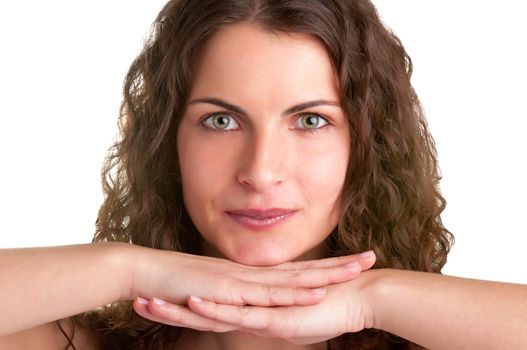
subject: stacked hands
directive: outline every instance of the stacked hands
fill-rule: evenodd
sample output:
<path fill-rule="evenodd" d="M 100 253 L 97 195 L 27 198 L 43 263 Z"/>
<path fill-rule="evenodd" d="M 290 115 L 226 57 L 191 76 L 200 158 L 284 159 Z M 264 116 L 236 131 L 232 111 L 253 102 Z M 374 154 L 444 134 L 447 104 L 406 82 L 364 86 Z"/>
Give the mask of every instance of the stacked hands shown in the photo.
<path fill-rule="evenodd" d="M 158 251 L 170 260 L 171 265 L 178 267 L 177 280 L 172 276 L 158 276 L 147 272 L 146 266 L 153 267 L 144 261 L 146 282 L 130 288 L 134 310 L 143 317 L 156 322 L 203 331 L 221 332 L 242 331 L 265 337 L 278 337 L 300 345 L 306 345 L 324 341 L 348 332 L 355 332 L 374 326 L 374 314 L 365 288 L 372 283 L 369 278 L 357 278 L 362 272 L 371 268 L 375 262 L 375 256 L 373 252 L 309 261 L 290 262 L 268 267 L 257 267 L 247 266 L 223 259 L 179 253 Z M 155 259 L 150 263 L 159 263 L 161 259 Z M 364 277 L 376 270 L 363 273 Z M 141 281 L 133 277 L 133 281 Z"/>

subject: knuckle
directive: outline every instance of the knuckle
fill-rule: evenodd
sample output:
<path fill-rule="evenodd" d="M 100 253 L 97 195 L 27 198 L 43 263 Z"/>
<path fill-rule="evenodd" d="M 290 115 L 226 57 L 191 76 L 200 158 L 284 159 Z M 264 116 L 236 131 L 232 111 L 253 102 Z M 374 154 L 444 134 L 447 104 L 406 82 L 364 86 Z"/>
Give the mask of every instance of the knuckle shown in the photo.
<path fill-rule="evenodd" d="M 276 321 L 269 324 L 267 328 L 268 332 L 279 338 L 286 339 L 292 338 L 294 334 L 291 327 L 288 327 L 287 322 L 277 319 Z"/>
<path fill-rule="evenodd" d="M 260 321 L 259 333 L 264 334 L 267 336 L 275 336 L 275 329 L 276 327 L 274 318 L 270 317 L 266 317 Z"/>
<path fill-rule="evenodd" d="M 263 291 L 264 297 L 265 295 L 266 305 L 275 305 L 277 301 L 277 289 L 274 287 L 273 287 L 266 285 L 262 285 Z"/>
<path fill-rule="evenodd" d="M 331 268 L 329 276 L 331 276 L 331 281 L 339 281 L 341 280 L 343 276 L 348 276 L 352 271 L 348 265 L 344 266 L 340 265 L 342 266 L 336 266 L 332 268 Z"/>
<path fill-rule="evenodd" d="M 303 270 L 301 269 L 294 269 L 289 272 L 288 281 L 289 279 L 289 285 L 295 287 L 299 287 L 301 284 L 301 280 L 303 276 Z"/>
<path fill-rule="evenodd" d="M 279 266 L 286 269 L 292 269 L 296 267 L 295 262 L 292 262 L 290 261 L 288 262 L 283 263 Z"/>
<path fill-rule="evenodd" d="M 240 303 L 239 299 L 236 295 L 233 288 L 229 288 L 227 291 L 226 299 L 229 304 L 238 304 Z"/>
<path fill-rule="evenodd" d="M 300 290 L 290 289 L 290 295 L 291 299 L 295 304 L 302 303 L 304 300 L 308 292 L 304 290 Z"/>
<path fill-rule="evenodd" d="M 236 292 L 235 292 L 239 287 L 235 281 L 231 279 L 225 279 L 214 285 L 218 288 L 216 293 L 219 298 L 213 301 L 220 303 L 233 304 L 239 303 L 239 299 Z"/>
<path fill-rule="evenodd" d="M 185 322 L 185 318 L 182 312 L 177 307 L 173 307 L 169 309 L 168 308 L 162 309 L 156 312 L 157 316 L 168 319 L 172 322 L 177 323 L 181 323 Z"/>
<path fill-rule="evenodd" d="M 284 303 L 283 296 L 282 298 L 284 289 L 280 288 L 272 287 L 269 292 L 269 305 L 280 305 Z"/>
<path fill-rule="evenodd" d="M 208 318 L 215 321 L 219 318 L 221 314 L 221 310 L 219 308 L 218 304 L 214 304 L 207 312 L 207 318 Z"/>
<path fill-rule="evenodd" d="M 248 306 L 244 305 L 238 308 L 239 312 L 238 313 L 238 320 L 237 320 L 239 324 L 245 323 L 250 313 L 250 309 Z"/>
<path fill-rule="evenodd" d="M 311 261 L 306 261 L 302 266 L 303 268 L 308 269 L 314 268 L 316 267 L 315 262 Z"/>
<path fill-rule="evenodd" d="M 216 332 L 222 332 L 226 331 L 223 329 L 225 328 L 223 324 L 218 322 L 219 321 L 212 321 L 211 325 L 209 326 L 207 330 L 209 331 Z"/>

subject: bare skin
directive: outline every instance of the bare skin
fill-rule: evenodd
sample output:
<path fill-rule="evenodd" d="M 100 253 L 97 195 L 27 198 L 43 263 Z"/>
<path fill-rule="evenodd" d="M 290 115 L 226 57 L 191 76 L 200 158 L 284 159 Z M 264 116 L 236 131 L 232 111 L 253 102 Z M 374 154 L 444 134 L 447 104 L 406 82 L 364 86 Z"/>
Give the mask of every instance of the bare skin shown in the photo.
<path fill-rule="evenodd" d="M 189 299 L 189 306 L 192 311 L 213 321 L 228 322 L 244 333 L 233 332 L 212 338 L 209 333 L 189 332 L 183 344 L 193 341 L 197 349 L 221 350 L 226 349 L 243 349 L 243 340 L 262 345 L 270 338 L 279 338 L 292 343 L 319 346 L 321 338 L 311 336 L 325 332 L 326 339 L 334 337 L 336 328 L 341 332 L 355 332 L 363 328 L 375 328 L 390 332 L 430 349 L 524 349 L 527 345 L 527 285 L 478 280 L 420 272 L 388 269 L 377 269 L 364 272 L 356 279 L 329 287 L 325 300 L 318 304 L 309 306 L 269 308 L 263 307 L 246 307 L 217 304 L 209 301 L 195 302 Z M 179 306 L 168 303 L 161 305 L 151 302 L 147 305 L 135 303 L 134 307 L 143 316 L 170 325 L 177 319 L 179 327 L 183 325 Z M 334 298 L 333 288 L 343 289 L 347 292 Z M 325 307 L 333 303 L 340 303 L 341 308 Z M 283 347 L 285 349 L 296 349 L 295 345 Z M 187 327 L 196 328 L 194 324 L 188 323 Z M 339 313 L 339 309 L 348 311 Z M 258 338 L 265 342 L 257 342 Z"/>
<path fill-rule="evenodd" d="M 0 250 L 0 284 L 5 287 L 0 289 L 0 297 L 10 303 L 4 303 L 0 317 L 0 348 L 7 344 L 30 341 L 31 335 L 49 331 L 49 342 L 55 344 L 57 329 L 54 320 L 67 318 L 72 315 L 91 310 L 117 300 L 132 300 L 138 296 L 151 297 L 157 295 L 173 303 L 185 304 L 190 295 L 200 295 L 207 299 L 241 305 L 246 302 L 257 305 L 308 305 L 320 302 L 324 295 L 316 290 L 357 277 L 362 270 L 370 268 L 374 261 L 352 256 L 323 260 L 306 261 L 261 268 L 241 265 L 227 260 L 147 248 L 121 243 L 101 243 L 56 247 L 6 249 Z M 183 279 L 194 283 L 179 283 Z M 47 345 L 39 343 L 42 349 Z M 70 323 L 64 322 L 66 328 Z"/>
<path fill-rule="evenodd" d="M 204 254 L 222 256 L 247 265 L 266 265 L 295 259 L 306 254 L 319 258 L 325 255 L 317 244 L 325 238 L 335 222 L 333 214 L 338 212 L 338 192 L 347 163 L 349 140 L 342 111 L 333 105 L 305 111 L 325 115 L 331 123 L 307 136 L 298 133 L 298 114 L 285 112 L 293 102 L 309 100 L 337 100 L 337 81 L 324 48 L 312 36 L 284 33 L 267 33 L 250 24 L 244 23 L 223 28 L 206 46 L 198 67 L 189 105 L 178 132 L 178 148 L 187 208 L 203 236 Z M 364 271 L 357 278 L 327 286 L 327 293 L 319 303 L 301 306 L 267 307 L 218 303 L 201 297 L 187 299 L 185 307 L 153 299 L 136 301 L 133 306 L 140 315 L 153 320 L 197 330 L 184 332 L 183 343 L 191 343 L 198 348 L 215 349 L 273 348 L 278 349 L 318 348 L 327 340 L 346 332 L 356 332 L 366 328 L 384 329 L 431 348 L 495 348 L 507 343 L 525 346 L 526 295 L 526 287 L 442 276 L 393 270 Z M 220 214 L 226 199 L 233 198 L 241 202 L 264 198 L 270 203 L 281 202 L 295 203 L 305 215 L 298 220 L 261 235 L 237 226 Z M 238 111 L 225 110 L 210 102 L 202 102 L 209 96 L 226 100 L 244 110 L 243 117 Z M 487 310 L 484 329 L 500 328 L 497 337 L 482 337 L 474 325 L 482 321 L 482 310 Z M 219 110 L 222 114 L 224 125 L 211 124 L 207 116 Z M 503 317 L 512 320 L 505 327 L 501 322 Z M 506 297 L 495 297 L 506 290 Z M 405 285 L 415 288 L 406 291 Z M 479 301 L 470 297 L 477 294 Z"/>
<path fill-rule="evenodd" d="M 203 59 L 207 67 L 218 74 L 206 74 L 208 84 L 196 82 L 192 98 L 220 91 L 248 112 L 243 119 L 224 115 L 233 131 L 217 134 L 207 115 L 214 110 L 208 104 L 190 107 L 182 125 L 179 148 L 182 166 L 186 204 L 193 220 L 203 236 L 203 252 L 209 256 L 199 256 L 116 243 L 0 250 L 0 298 L 4 301 L 0 314 L 0 348 L 24 348 L 55 349 L 66 344 L 53 322 L 117 300 L 134 300 L 134 308 L 141 316 L 155 321 L 186 328 L 178 348 L 192 344 L 192 349 L 320 349 L 327 340 L 346 332 L 356 332 L 366 328 L 382 329 L 432 349 L 518 349 L 527 347 L 527 286 L 466 279 L 427 273 L 386 269 L 370 270 L 376 260 L 374 254 L 322 259 L 327 254 L 322 243 L 334 228 L 340 211 L 339 196 L 347 159 L 346 148 L 349 142 L 345 119 L 334 104 L 313 107 L 309 114 L 325 115 L 327 119 L 317 117 L 307 123 L 303 116 L 287 112 L 292 99 L 318 98 L 335 99 L 335 81 L 323 49 L 308 37 L 289 35 L 275 37 L 247 25 L 235 31 L 226 31 Z M 292 219 L 262 233 L 241 227 L 223 214 L 230 206 L 291 205 L 295 212 Z M 246 43 L 243 59 L 222 55 L 213 48 L 240 53 L 240 43 Z M 78 332 L 76 344 L 89 350 L 88 335 Z M 305 133 L 304 129 L 314 125 L 322 130 Z M 297 151 L 291 156 L 276 145 Z M 213 65 L 222 63 L 222 58 L 230 64 L 220 69 Z M 257 61 L 258 79 L 251 75 Z M 203 175 L 192 177 L 192 171 Z"/>

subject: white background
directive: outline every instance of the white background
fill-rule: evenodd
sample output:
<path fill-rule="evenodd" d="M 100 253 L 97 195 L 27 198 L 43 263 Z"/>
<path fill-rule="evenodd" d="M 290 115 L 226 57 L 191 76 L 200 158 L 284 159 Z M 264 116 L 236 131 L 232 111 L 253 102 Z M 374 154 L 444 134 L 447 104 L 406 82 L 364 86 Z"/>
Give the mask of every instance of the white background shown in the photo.
<path fill-rule="evenodd" d="M 165 2 L 160 0 L 65 1 L 53 0 L 47 1 L 0 2 L 0 248 L 88 243 L 92 238 L 97 211 L 102 201 L 100 170 L 106 151 L 115 136 L 122 82 L 129 65 L 139 51 L 151 23 Z M 527 115 L 525 104 L 527 87 L 527 24 L 521 1 L 399 0 L 376 0 L 376 4 L 384 21 L 401 39 L 414 62 L 414 85 L 425 108 L 431 130 L 436 141 L 443 178 L 441 187 L 448 204 L 443 216 L 444 224 L 456 235 L 456 242 L 443 273 L 460 276 L 527 283 L 526 235 L 527 187 L 526 183 Z"/>

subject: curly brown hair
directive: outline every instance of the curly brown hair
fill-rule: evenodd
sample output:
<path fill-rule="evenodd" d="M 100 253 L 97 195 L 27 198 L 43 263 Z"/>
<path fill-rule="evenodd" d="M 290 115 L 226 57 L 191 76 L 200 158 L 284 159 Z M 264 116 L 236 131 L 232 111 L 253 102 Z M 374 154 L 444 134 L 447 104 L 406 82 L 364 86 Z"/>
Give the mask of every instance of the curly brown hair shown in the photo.
<path fill-rule="evenodd" d="M 327 241 L 332 256 L 351 254 L 373 249 L 378 257 L 374 268 L 394 268 L 440 273 L 454 240 L 452 234 L 443 227 L 440 216 L 446 203 L 438 188 L 440 178 L 434 142 L 429 132 L 420 103 L 411 85 L 412 63 L 398 38 L 382 24 L 373 4 L 367 0 L 171 0 L 163 8 L 153 25 L 151 34 L 142 51 L 132 64 L 126 76 L 119 121 L 120 137 L 109 151 L 102 172 L 105 200 L 99 211 L 94 242 L 119 241 L 154 248 L 199 254 L 199 234 L 184 208 L 176 145 L 177 128 L 184 112 L 192 81 L 194 65 L 204 45 L 221 27 L 246 21 L 268 32 L 294 32 L 311 34 L 324 44 L 340 81 L 340 101 L 349 121 L 351 136 L 351 159 L 343 191 L 344 214 Z M 173 347 L 181 329 L 153 322 L 134 313 L 131 301 L 113 303 L 97 310 L 73 316 L 74 323 L 92 333 L 102 349 L 163 349 Z M 408 349 L 416 345 L 381 330 L 367 329 L 356 333 L 348 333 L 328 341 L 328 349 Z"/>

